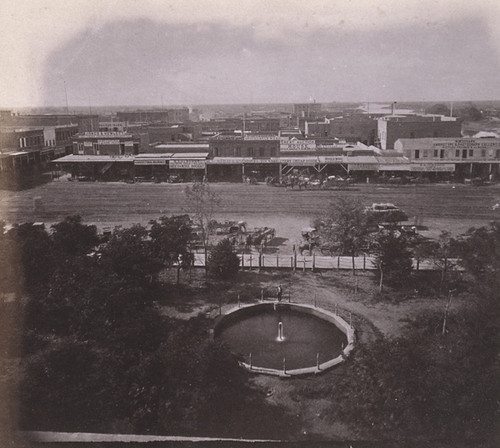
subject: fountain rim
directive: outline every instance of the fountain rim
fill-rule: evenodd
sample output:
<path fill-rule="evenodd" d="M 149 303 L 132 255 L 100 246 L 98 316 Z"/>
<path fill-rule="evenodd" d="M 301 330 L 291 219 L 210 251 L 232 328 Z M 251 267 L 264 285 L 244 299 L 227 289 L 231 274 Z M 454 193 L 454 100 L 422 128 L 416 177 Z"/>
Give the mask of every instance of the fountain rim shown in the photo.
<path fill-rule="evenodd" d="M 317 374 L 321 373 L 345 361 L 354 348 L 356 338 L 355 333 L 355 329 L 340 316 L 322 308 L 308 304 L 292 303 L 286 303 L 275 301 L 270 302 L 262 302 L 250 304 L 240 304 L 228 310 L 215 325 L 213 334 L 215 339 L 217 336 L 217 328 L 222 327 L 225 322 L 230 318 L 234 318 L 237 314 L 246 314 L 246 310 L 253 308 L 274 309 L 281 307 L 286 309 L 290 309 L 312 315 L 333 324 L 347 336 L 347 345 L 338 357 L 328 360 L 319 365 L 297 369 L 276 369 L 254 366 L 242 361 L 239 361 L 240 366 L 253 373 L 285 377 L 290 377 L 302 375 Z"/>

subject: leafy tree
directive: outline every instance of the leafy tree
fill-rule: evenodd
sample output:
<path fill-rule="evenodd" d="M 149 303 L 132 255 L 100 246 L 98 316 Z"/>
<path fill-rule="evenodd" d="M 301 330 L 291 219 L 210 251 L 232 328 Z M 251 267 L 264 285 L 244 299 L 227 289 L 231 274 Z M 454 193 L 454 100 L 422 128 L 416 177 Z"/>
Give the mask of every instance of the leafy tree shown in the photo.
<path fill-rule="evenodd" d="M 151 239 L 149 239 L 147 230 L 143 226 L 135 225 L 130 228 L 121 230 L 115 230 L 110 239 L 101 250 L 102 260 L 110 264 L 113 271 L 122 278 L 127 281 L 139 284 L 151 283 L 155 278 L 161 268 L 161 263 L 155 256 Z"/>
<path fill-rule="evenodd" d="M 208 259 L 208 271 L 213 275 L 221 279 L 227 280 L 235 277 L 239 269 L 240 260 L 236 253 L 234 253 L 232 245 L 228 239 L 224 239 L 215 246 L 210 253 Z"/>
<path fill-rule="evenodd" d="M 440 115 L 449 116 L 450 114 L 450 109 L 447 105 L 440 103 L 436 104 L 434 104 L 428 111 L 429 114 L 433 114 Z"/>
<path fill-rule="evenodd" d="M 41 287 L 45 287 L 51 277 L 54 267 L 54 254 L 53 245 L 50 236 L 46 231 L 44 227 L 35 226 L 31 223 L 24 223 L 26 224 L 17 225 L 8 232 L 8 237 L 11 238 L 20 258 L 19 263 L 19 267 L 22 273 L 20 276 L 26 289 L 29 292 Z"/>
<path fill-rule="evenodd" d="M 56 250 L 64 256 L 80 255 L 84 255 L 91 251 L 99 243 L 99 239 L 96 226 L 82 224 L 82 219 L 80 215 L 65 217 L 63 221 L 52 226 L 52 238 Z"/>
<path fill-rule="evenodd" d="M 177 283 L 179 283 L 180 274 L 180 270 L 188 268 L 192 265 L 193 255 L 190 250 L 189 245 L 192 238 L 191 220 L 187 214 L 182 216 L 162 217 L 157 221 L 155 220 L 151 221 L 152 226 L 149 233 L 152 241 L 152 248 L 155 255 L 169 268 L 175 265 L 177 268 Z"/>
<path fill-rule="evenodd" d="M 220 205 L 220 197 L 211 189 L 209 184 L 204 182 L 196 182 L 191 186 L 187 186 L 185 189 L 185 193 L 188 209 L 193 216 L 194 223 L 198 226 L 201 234 L 205 257 L 205 260 L 208 260 L 208 252 L 210 233 L 210 224 L 213 220 L 215 211 Z M 206 269 L 208 273 L 208 269 L 206 265 Z"/>
<path fill-rule="evenodd" d="M 485 283 L 492 286 L 500 283 L 499 279 L 500 269 L 500 222 L 493 222 L 488 225 L 480 228 L 472 228 L 465 234 L 460 237 L 457 243 L 457 248 L 460 259 L 460 264 L 480 283 Z"/>
<path fill-rule="evenodd" d="M 368 233 L 367 216 L 364 208 L 360 202 L 349 200 L 344 198 L 340 198 L 330 204 L 330 206 L 323 217 L 315 221 L 315 225 L 323 241 L 332 246 L 337 247 L 340 253 L 351 255 L 352 259 L 352 269 L 354 275 L 355 273 L 355 257 L 366 245 L 368 237 Z"/>
<path fill-rule="evenodd" d="M 430 244 L 427 247 L 428 252 L 431 259 L 436 268 L 438 268 L 441 274 L 439 289 L 441 291 L 449 279 L 449 273 L 454 268 L 454 264 L 451 259 L 456 253 L 456 240 L 452 237 L 450 232 L 446 231 L 442 231 L 437 241 Z"/>
<path fill-rule="evenodd" d="M 389 285 L 400 287 L 404 285 L 410 277 L 412 269 L 412 254 L 409 249 L 409 243 L 404 233 L 401 232 L 396 229 L 389 229 L 377 234 L 373 242 L 372 249 L 375 256 L 375 264 L 379 272 L 380 280 L 380 289 L 382 289 L 384 280 Z"/>

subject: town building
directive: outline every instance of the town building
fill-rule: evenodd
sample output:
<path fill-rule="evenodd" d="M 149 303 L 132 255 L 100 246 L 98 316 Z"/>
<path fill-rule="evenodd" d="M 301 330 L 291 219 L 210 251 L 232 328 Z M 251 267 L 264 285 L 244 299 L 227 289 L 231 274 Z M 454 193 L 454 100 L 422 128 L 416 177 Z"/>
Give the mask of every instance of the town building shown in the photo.
<path fill-rule="evenodd" d="M 312 118 L 317 118 L 323 115 L 322 104 L 315 102 L 309 103 L 298 103 L 294 104 L 293 108 L 293 112 L 295 116 L 309 119 Z"/>
<path fill-rule="evenodd" d="M 372 116 L 359 113 L 350 115 L 331 118 L 325 118 L 323 122 L 306 121 L 305 134 L 310 137 L 336 138 L 345 140 L 354 143 L 359 141 L 365 144 L 370 145 L 375 144 L 377 135 L 377 121 Z"/>
<path fill-rule="evenodd" d="M 117 113 L 117 120 L 129 123 L 161 123 L 165 124 L 182 123 L 189 121 L 189 107 L 180 106 L 178 107 L 172 107 L 154 110 L 121 111 Z"/>
<path fill-rule="evenodd" d="M 76 135 L 73 142 L 73 154 L 80 155 L 108 155 L 113 156 L 139 154 L 140 150 L 141 142 L 139 137 L 125 131 L 117 132 L 100 131 L 98 132 L 86 132 Z"/>
<path fill-rule="evenodd" d="M 394 145 L 394 149 L 400 154 L 409 160 L 413 171 L 428 172 L 448 172 L 453 173 L 456 179 L 473 178 L 478 177 L 493 180 L 499 178 L 500 153 L 500 138 L 423 138 L 421 139 L 398 139 Z"/>
<path fill-rule="evenodd" d="M 454 117 L 447 117 L 439 115 L 390 115 L 378 119 L 377 132 L 378 143 L 381 149 L 385 150 L 394 148 L 394 144 L 398 139 L 421 138 L 432 138 L 449 137 L 460 138 L 462 135 L 462 121 Z"/>

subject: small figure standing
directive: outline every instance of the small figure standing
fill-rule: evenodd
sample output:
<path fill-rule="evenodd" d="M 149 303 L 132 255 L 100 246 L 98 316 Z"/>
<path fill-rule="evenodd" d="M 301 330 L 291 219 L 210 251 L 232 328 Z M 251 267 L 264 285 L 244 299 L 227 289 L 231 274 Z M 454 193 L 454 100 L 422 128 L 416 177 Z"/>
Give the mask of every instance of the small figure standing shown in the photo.
<path fill-rule="evenodd" d="M 280 284 L 278 287 L 277 298 L 278 298 L 278 302 L 281 302 L 282 298 L 282 287 Z"/>

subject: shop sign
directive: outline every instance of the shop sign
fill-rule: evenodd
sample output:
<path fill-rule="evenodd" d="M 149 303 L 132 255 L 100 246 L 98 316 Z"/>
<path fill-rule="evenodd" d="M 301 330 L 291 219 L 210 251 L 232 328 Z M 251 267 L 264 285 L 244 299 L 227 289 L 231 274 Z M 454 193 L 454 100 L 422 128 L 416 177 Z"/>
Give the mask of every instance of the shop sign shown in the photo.
<path fill-rule="evenodd" d="M 100 139 L 96 142 L 100 145 L 118 145 L 120 144 L 120 140 L 116 139 L 108 139 L 104 140 Z"/>
<path fill-rule="evenodd" d="M 410 171 L 421 172 L 455 172 L 455 164 L 447 164 L 425 163 L 421 163 L 417 164 L 412 162 Z"/>
<path fill-rule="evenodd" d="M 312 151 L 316 151 L 316 144 L 315 140 L 305 140 L 291 139 L 285 144 L 280 144 L 280 152 L 295 152 Z"/>
<path fill-rule="evenodd" d="M 166 159 L 135 159 L 134 162 L 135 165 L 166 165 Z"/>
<path fill-rule="evenodd" d="M 353 164 L 349 163 L 348 166 L 348 171 L 378 171 L 380 165 L 376 164 L 372 164 L 354 163 Z"/>
<path fill-rule="evenodd" d="M 238 165 L 244 163 L 252 163 L 253 159 L 248 157 L 219 157 L 214 159 L 206 162 L 209 164 L 226 165 L 226 164 L 231 165 Z"/>
<path fill-rule="evenodd" d="M 500 148 L 500 139 L 477 139 L 472 138 L 468 139 L 460 139 L 441 141 L 433 141 L 433 149 L 449 149 L 453 150 L 472 149 L 495 149 Z"/>
<path fill-rule="evenodd" d="M 291 158 L 280 158 L 280 163 L 285 164 L 293 166 L 315 166 L 318 162 L 317 158 L 311 159 Z"/>
<path fill-rule="evenodd" d="M 323 157 L 319 157 L 320 162 L 323 163 L 336 163 L 334 164 L 342 163 L 343 161 L 343 156 L 325 156 Z"/>
<path fill-rule="evenodd" d="M 205 160 L 184 160 L 180 159 L 178 160 L 169 160 L 169 165 L 170 169 L 204 169 L 206 164 L 205 165 Z"/>
<path fill-rule="evenodd" d="M 410 165 L 408 164 L 383 164 L 379 166 L 379 170 L 382 171 L 410 171 Z"/>

